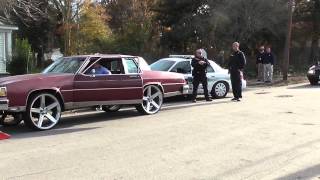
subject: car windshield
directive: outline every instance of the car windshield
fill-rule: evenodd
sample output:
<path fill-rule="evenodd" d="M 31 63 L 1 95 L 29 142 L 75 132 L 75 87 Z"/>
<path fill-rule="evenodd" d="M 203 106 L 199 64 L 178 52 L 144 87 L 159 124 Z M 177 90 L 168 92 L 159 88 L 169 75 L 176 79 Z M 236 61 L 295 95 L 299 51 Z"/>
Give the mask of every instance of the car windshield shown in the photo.
<path fill-rule="evenodd" d="M 158 71 L 169 71 L 169 70 L 175 63 L 175 61 L 167 60 L 160 60 L 154 63 L 150 66 L 151 68 L 151 70 Z"/>
<path fill-rule="evenodd" d="M 43 71 L 42 73 L 46 74 L 57 73 L 68 73 L 75 74 L 81 66 L 84 61 L 85 61 L 86 57 L 63 57 L 65 58 L 60 58 L 54 62 Z"/>

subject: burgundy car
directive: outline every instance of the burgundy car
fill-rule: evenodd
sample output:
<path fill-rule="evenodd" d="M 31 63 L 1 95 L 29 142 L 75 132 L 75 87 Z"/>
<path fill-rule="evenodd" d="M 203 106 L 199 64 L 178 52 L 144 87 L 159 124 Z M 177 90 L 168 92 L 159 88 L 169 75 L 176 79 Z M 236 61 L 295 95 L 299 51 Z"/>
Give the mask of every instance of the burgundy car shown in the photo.
<path fill-rule="evenodd" d="M 7 125 L 6 118 L 10 114 L 18 125 L 23 119 L 26 125 L 37 130 L 45 130 L 50 129 L 56 125 L 59 121 L 63 111 L 81 108 L 98 106 L 107 112 L 120 110 L 121 105 L 133 105 L 140 113 L 149 115 L 157 113 L 160 110 L 163 103 L 163 98 L 178 95 L 185 94 L 188 88 L 183 76 L 176 73 L 160 72 L 145 70 L 145 62 L 141 57 L 122 55 L 88 55 L 84 56 L 65 57 L 56 61 L 47 68 L 40 74 L 25 75 L 8 77 L 0 79 L 0 95 L 1 125 Z M 108 70 L 108 74 L 96 72 L 95 68 L 99 66 Z"/>

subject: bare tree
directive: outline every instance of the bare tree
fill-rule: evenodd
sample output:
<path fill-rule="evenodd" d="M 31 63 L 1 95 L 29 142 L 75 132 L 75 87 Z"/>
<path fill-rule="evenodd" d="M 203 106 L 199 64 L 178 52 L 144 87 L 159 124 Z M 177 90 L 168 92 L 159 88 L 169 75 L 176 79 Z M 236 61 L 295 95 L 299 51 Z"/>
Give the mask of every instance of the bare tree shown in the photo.
<path fill-rule="evenodd" d="M 45 15 L 45 12 L 43 7 L 46 3 L 46 1 L 38 0 L 1 0 L 0 3 L 0 21 L 10 23 L 12 23 L 13 19 L 17 17 L 18 18 L 24 23 L 27 24 L 31 21 L 37 21 Z"/>
<path fill-rule="evenodd" d="M 64 30 L 64 53 L 67 55 L 71 55 L 71 36 L 72 28 L 76 23 L 75 24 L 76 19 L 79 14 L 79 10 L 82 5 L 84 2 L 84 0 L 49 0 L 50 2 L 60 13 L 62 17 L 62 23 Z"/>

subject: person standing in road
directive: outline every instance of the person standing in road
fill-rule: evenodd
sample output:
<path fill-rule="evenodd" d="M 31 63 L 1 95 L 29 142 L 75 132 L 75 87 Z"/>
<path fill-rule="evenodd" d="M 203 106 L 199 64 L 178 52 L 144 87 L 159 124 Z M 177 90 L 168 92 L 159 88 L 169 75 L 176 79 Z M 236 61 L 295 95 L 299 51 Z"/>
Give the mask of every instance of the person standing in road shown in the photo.
<path fill-rule="evenodd" d="M 192 74 L 193 78 L 193 93 L 192 102 L 196 103 L 196 100 L 198 91 L 198 87 L 201 82 L 202 85 L 204 90 L 204 94 L 206 99 L 206 101 L 211 101 L 213 100 L 209 97 L 208 88 L 207 75 L 206 77 L 207 69 L 206 71 L 208 64 L 209 66 L 209 61 L 205 58 L 203 52 L 205 50 L 199 49 L 196 52 L 195 57 L 192 59 L 191 64 L 191 65 L 193 68 Z"/>
<path fill-rule="evenodd" d="M 240 98 L 242 98 L 242 81 L 241 77 L 243 76 L 243 70 L 246 63 L 246 59 L 244 53 L 239 49 L 240 45 L 238 42 L 234 42 L 232 46 L 233 52 L 230 57 L 228 67 L 231 78 L 231 82 L 233 91 L 234 99 L 233 97 L 232 101 L 240 101 Z"/>
<path fill-rule="evenodd" d="M 257 80 L 258 82 L 263 81 L 264 83 L 264 67 L 263 63 L 265 60 L 265 50 L 264 46 L 260 46 L 259 49 L 259 51 L 256 58 L 256 62 L 258 75 Z"/>
<path fill-rule="evenodd" d="M 273 79 L 273 68 L 275 60 L 275 56 L 274 55 L 271 51 L 271 49 L 269 46 L 266 50 L 265 58 L 264 63 L 264 79 L 266 83 L 271 83 Z"/>

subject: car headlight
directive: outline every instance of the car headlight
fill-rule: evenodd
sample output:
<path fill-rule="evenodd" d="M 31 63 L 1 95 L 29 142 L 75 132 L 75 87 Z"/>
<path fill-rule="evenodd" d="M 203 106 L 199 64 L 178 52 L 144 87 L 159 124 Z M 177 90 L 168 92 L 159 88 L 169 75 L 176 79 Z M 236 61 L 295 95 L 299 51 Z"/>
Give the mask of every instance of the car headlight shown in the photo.
<path fill-rule="evenodd" d="M 7 91 L 6 87 L 0 87 L 0 97 L 6 97 L 7 95 Z"/>

